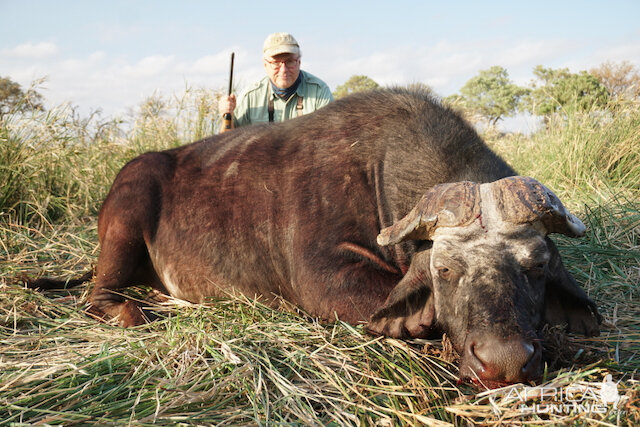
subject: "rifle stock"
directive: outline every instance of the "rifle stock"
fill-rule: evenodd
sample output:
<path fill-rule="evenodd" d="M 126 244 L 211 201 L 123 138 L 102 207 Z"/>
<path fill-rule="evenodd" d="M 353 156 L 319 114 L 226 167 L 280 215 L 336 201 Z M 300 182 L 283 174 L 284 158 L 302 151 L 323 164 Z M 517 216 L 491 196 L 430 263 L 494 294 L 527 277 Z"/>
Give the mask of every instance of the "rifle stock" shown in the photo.
<path fill-rule="evenodd" d="M 225 132 L 229 130 L 233 129 L 233 117 L 231 113 L 227 113 L 223 114 L 223 125 L 221 131 L 221 132 Z"/>

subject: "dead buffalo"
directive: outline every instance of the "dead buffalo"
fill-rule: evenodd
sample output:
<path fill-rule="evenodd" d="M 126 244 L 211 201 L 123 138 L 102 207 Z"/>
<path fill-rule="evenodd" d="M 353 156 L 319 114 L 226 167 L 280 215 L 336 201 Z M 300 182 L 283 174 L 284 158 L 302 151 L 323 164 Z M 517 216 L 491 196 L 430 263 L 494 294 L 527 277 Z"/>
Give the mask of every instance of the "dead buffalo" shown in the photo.
<path fill-rule="evenodd" d="M 469 125 L 426 93 L 396 89 L 357 94 L 335 102 L 317 112 L 285 123 L 246 127 L 171 150 L 146 153 L 129 162 L 119 173 L 100 211 L 98 227 L 101 248 L 90 302 L 94 312 L 128 326 L 145 322 L 137 303 L 123 298 L 118 291 L 131 285 L 146 284 L 175 297 L 194 302 L 227 295 L 231 289 L 269 301 L 280 296 L 316 317 L 366 323 L 369 332 L 402 338 L 428 337 L 445 331 L 461 356 L 460 378 L 507 382 L 527 381 L 540 375 L 542 360 L 539 333 L 544 324 L 566 324 L 569 331 L 589 335 L 598 334 L 600 317 L 595 306 L 564 267 L 549 233 L 581 236 L 586 227 L 566 209 L 553 193 L 532 178 L 520 177 L 486 145 Z"/>

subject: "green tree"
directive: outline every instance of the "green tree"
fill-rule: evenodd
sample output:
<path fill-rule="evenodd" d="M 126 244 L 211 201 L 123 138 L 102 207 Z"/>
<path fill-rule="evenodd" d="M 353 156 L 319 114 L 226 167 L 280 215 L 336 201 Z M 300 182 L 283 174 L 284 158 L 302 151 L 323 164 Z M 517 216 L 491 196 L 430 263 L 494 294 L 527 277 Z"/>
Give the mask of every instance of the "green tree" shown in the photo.
<path fill-rule="evenodd" d="M 32 110 L 43 110 L 42 102 L 42 96 L 33 89 L 29 89 L 25 93 L 19 84 L 6 77 L 0 77 L 0 116 L 1 116 L 10 112 L 22 112 Z"/>
<path fill-rule="evenodd" d="M 609 99 L 609 94 L 607 90 L 594 75 L 584 71 L 577 73 L 572 73 L 567 69 L 557 69 L 545 68 L 539 65 L 534 68 L 533 72 L 537 79 L 532 82 L 533 89 L 526 101 L 526 109 L 535 115 L 539 115 L 547 118 L 553 114 L 563 112 L 567 113 L 574 112 L 586 112 L 606 107 Z"/>
<path fill-rule="evenodd" d="M 449 97 L 444 100 L 453 106 L 459 106 L 463 109 L 480 117 L 492 126 L 505 117 L 515 115 L 521 98 L 528 93 L 528 89 L 515 85 L 509 78 L 507 70 L 499 66 L 494 66 L 488 69 L 480 71 L 478 75 L 468 80 L 458 94 Z"/>
<path fill-rule="evenodd" d="M 362 75 L 353 75 L 343 84 L 338 86 L 333 93 L 335 98 L 340 98 L 353 93 L 362 91 L 371 90 L 379 87 L 378 83 L 366 76 Z"/>

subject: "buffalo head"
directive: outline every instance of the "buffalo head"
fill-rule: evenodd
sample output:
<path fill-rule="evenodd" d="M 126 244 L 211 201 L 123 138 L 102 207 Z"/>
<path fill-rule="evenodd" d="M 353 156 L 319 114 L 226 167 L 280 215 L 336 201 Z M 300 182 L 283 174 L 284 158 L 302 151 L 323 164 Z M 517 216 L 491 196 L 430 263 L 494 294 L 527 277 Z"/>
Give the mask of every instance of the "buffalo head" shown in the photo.
<path fill-rule="evenodd" d="M 446 332 L 461 357 L 460 379 L 511 383 L 531 380 L 539 376 L 542 368 L 542 352 L 539 335 L 544 324 L 564 324 L 572 332 L 588 335 L 598 335 L 600 317 L 594 305 L 563 265 L 556 247 L 547 235 L 555 232 L 575 237 L 584 235 L 585 227 L 580 220 L 566 210 L 558 198 L 538 181 L 525 177 L 509 177 L 492 183 L 482 184 L 463 182 L 438 185 L 427 192 L 408 215 L 390 227 L 383 229 L 378 237 L 378 244 L 385 246 L 412 240 L 418 242 L 418 248 L 404 277 L 389 296 L 384 307 L 372 316 L 368 327 L 371 332 L 398 337 L 426 337 L 436 330 Z"/>

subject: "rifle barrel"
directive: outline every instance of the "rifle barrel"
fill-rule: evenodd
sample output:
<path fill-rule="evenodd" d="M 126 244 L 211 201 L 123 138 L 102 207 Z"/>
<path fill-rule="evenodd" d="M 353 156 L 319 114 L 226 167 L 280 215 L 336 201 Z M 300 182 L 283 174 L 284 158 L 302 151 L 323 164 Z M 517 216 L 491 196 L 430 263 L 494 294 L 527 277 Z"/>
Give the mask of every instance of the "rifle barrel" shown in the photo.
<path fill-rule="evenodd" d="M 229 82 L 228 95 L 230 95 L 232 94 L 233 84 L 233 78 L 234 62 L 234 58 L 235 54 L 236 53 L 232 52 L 231 57 L 230 73 Z"/>
<path fill-rule="evenodd" d="M 221 129 L 221 133 L 227 131 L 233 128 L 233 118 L 231 113 L 223 113 L 223 125 Z M 233 80 L 234 58 L 235 54 L 233 51 L 231 54 L 231 59 L 230 72 L 229 81 L 228 96 L 232 95 L 233 85 Z"/>

